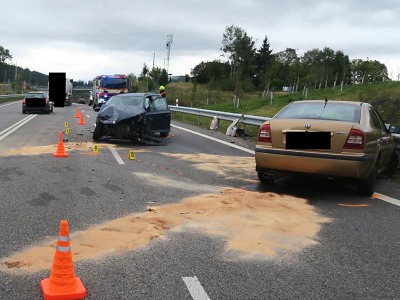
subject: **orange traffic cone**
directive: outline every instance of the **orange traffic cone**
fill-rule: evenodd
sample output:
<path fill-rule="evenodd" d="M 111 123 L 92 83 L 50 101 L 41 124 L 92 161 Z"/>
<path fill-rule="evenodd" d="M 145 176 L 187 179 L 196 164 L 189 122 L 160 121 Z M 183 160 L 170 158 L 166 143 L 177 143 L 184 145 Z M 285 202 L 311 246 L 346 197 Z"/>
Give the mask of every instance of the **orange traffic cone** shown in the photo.
<path fill-rule="evenodd" d="M 80 111 L 78 107 L 76 110 L 76 111 L 75 117 L 73 118 L 80 118 Z"/>
<path fill-rule="evenodd" d="M 54 157 L 58 157 L 58 158 L 62 157 L 66 157 L 70 156 L 66 153 L 63 140 L 63 135 L 61 131 L 59 134 L 59 137 L 56 152 L 54 153 L 53 154 Z"/>
<path fill-rule="evenodd" d="M 78 123 L 80 125 L 85 125 L 84 116 L 81 112 L 80 117 L 80 119 Z"/>
<path fill-rule="evenodd" d="M 61 220 L 60 229 L 50 277 L 42 280 L 40 286 L 45 300 L 59 300 L 82 299 L 86 297 L 86 289 L 81 280 L 77 277 L 75 275 L 71 251 L 69 236 L 68 222 L 65 220 Z"/>

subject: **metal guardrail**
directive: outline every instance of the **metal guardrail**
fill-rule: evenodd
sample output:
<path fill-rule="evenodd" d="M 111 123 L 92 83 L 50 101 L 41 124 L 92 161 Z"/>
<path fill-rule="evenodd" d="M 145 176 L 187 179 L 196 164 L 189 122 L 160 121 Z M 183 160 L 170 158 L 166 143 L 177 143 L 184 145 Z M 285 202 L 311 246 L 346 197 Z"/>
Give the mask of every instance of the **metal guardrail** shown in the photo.
<path fill-rule="evenodd" d="M 215 115 L 219 119 L 230 121 L 235 121 L 233 120 L 241 119 L 241 123 L 249 125 L 257 126 L 261 126 L 265 122 L 271 118 L 265 117 L 255 116 L 249 115 L 245 115 L 234 113 L 217 111 L 195 108 L 178 106 L 174 106 L 170 105 L 169 107 L 171 111 L 184 113 L 191 114 L 199 116 L 213 118 Z"/>
<path fill-rule="evenodd" d="M 0 99 L 3 98 L 13 98 L 22 97 L 25 95 L 23 94 L 11 94 L 7 95 L 0 95 Z"/>

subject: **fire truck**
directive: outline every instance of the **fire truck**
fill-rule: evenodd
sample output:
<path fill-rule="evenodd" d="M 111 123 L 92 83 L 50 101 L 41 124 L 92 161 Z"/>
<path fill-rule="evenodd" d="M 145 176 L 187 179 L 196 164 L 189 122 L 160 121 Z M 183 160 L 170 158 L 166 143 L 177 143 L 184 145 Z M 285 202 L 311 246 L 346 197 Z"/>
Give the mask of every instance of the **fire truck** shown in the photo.
<path fill-rule="evenodd" d="M 117 74 L 113 75 L 100 75 L 96 76 L 93 80 L 93 90 L 92 94 L 93 100 L 93 110 L 98 111 L 101 107 L 108 99 L 114 95 L 122 93 L 127 93 L 129 85 L 129 79 L 127 75 Z"/>

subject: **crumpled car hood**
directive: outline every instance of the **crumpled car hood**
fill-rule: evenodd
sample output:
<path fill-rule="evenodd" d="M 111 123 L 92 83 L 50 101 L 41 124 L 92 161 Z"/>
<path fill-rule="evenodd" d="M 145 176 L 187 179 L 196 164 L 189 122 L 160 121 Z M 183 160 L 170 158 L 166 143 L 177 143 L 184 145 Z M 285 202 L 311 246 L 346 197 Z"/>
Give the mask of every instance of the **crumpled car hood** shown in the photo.
<path fill-rule="evenodd" d="M 130 105 L 120 106 L 119 106 L 110 105 L 102 107 L 98 115 L 98 119 L 105 124 L 114 124 L 126 119 L 132 118 L 140 115 L 144 113 L 146 113 L 145 112 L 144 108 Z"/>

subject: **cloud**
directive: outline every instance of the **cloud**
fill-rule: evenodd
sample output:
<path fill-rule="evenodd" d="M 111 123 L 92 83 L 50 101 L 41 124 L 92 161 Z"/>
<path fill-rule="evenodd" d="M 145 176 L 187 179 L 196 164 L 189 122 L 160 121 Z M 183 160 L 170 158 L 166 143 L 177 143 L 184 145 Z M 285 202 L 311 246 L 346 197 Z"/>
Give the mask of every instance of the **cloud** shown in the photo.
<path fill-rule="evenodd" d="M 374 59 L 386 64 L 389 70 L 396 78 L 400 68 L 400 41 L 393 36 L 400 30 L 400 7 L 395 0 L 377 1 L 346 0 L 328 1 L 307 0 L 295 2 L 290 0 L 273 1 L 259 0 L 203 1 L 199 3 L 180 0 L 151 0 L 143 2 L 121 0 L 117 2 L 103 1 L 81 1 L 73 0 L 65 2 L 39 0 L 33 5 L 27 0 L 18 0 L 2 4 L 3 24 L 10 24 L 0 28 L 3 47 L 10 50 L 13 59 L 19 66 L 45 73 L 57 70 L 65 70 L 71 78 L 89 80 L 97 74 L 111 72 L 140 74 L 144 63 L 151 67 L 154 59 L 155 66 L 164 67 L 167 63 L 167 34 L 173 34 L 173 41 L 170 49 L 169 72 L 175 75 L 189 74 L 191 69 L 202 61 L 220 59 L 223 32 L 227 26 L 234 25 L 243 28 L 259 47 L 266 35 L 269 39 L 271 47 L 275 53 L 288 48 L 299 49 L 298 55 L 315 48 L 329 47 L 336 51 L 341 50 L 351 58 Z"/>

